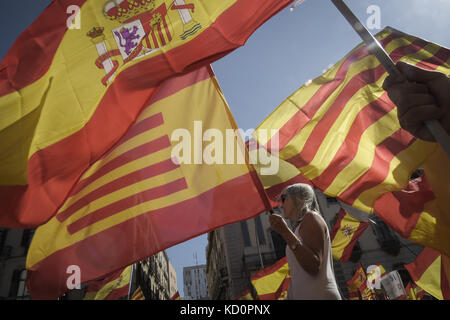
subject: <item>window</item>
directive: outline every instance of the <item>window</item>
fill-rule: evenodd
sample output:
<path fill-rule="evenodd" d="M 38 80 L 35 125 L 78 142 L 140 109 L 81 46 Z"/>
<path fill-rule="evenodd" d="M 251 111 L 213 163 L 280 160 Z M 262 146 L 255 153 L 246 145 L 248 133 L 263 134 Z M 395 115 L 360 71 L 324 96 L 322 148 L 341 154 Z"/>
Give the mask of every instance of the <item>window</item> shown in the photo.
<path fill-rule="evenodd" d="M 240 223 L 242 232 L 243 234 L 244 242 L 244 246 L 246 247 L 250 247 L 251 245 L 250 237 L 248 228 L 247 221 L 241 221 Z"/>
<path fill-rule="evenodd" d="M 19 270 L 15 270 L 13 275 L 12 280 L 10 291 L 10 296 L 15 298 L 19 300 L 28 299 L 30 299 L 30 296 L 27 290 L 26 283 L 26 276 L 27 274 L 26 269 L 17 269 Z"/>

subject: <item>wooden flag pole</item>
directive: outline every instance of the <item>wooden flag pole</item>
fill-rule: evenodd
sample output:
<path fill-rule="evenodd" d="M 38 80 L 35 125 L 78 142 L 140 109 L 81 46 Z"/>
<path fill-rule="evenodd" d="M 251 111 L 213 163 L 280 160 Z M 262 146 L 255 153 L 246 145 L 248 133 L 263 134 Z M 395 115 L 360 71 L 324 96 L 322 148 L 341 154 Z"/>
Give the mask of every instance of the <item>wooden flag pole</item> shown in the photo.
<path fill-rule="evenodd" d="M 391 58 L 378 41 L 365 27 L 342 0 L 331 0 L 336 7 L 346 19 L 367 45 L 369 50 L 380 62 L 390 75 L 395 75 L 399 74 L 399 71 Z M 442 146 L 448 157 L 450 157 L 450 137 L 437 120 L 425 121 L 425 124 L 438 143 Z"/>

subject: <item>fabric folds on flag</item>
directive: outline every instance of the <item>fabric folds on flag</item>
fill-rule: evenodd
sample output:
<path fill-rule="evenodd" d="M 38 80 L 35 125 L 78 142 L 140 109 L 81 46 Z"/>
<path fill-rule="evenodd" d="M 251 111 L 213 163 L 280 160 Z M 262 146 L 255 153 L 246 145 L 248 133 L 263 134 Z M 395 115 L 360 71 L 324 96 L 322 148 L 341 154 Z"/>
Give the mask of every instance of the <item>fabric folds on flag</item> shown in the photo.
<path fill-rule="evenodd" d="M 88 284 L 85 296 L 83 300 L 117 300 L 128 295 L 129 286 L 132 269 L 129 265 L 128 267 L 121 269 L 106 276 L 100 280 L 95 280 L 88 282 Z"/>
<path fill-rule="evenodd" d="M 12 228 L 33 228 L 49 220 L 55 213 L 81 175 L 122 137 L 154 95 L 160 82 L 176 74 L 190 71 L 219 59 L 244 44 L 249 37 L 261 24 L 288 5 L 290 1 L 269 0 L 265 1 L 231 0 L 121 0 L 55 0 L 47 8 L 18 38 L 0 64 L 0 203 L 0 225 Z M 80 30 L 68 30 L 68 7 L 79 8 Z"/>
<path fill-rule="evenodd" d="M 422 164 L 437 199 L 438 208 L 432 217 L 442 223 L 436 223 L 438 235 L 429 234 L 424 236 L 448 239 L 450 232 L 450 192 L 447 181 L 450 173 L 446 172 L 442 176 L 437 168 L 450 167 L 450 161 L 438 144 L 418 140 L 400 127 L 397 117 L 397 109 L 381 86 L 388 73 L 375 57 L 370 53 L 365 45 L 360 45 L 321 76 L 307 83 L 284 101 L 255 131 L 254 138 L 271 153 L 292 164 L 307 179 L 316 187 L 325 193 L 367 213 L 373 213 L 376 200 L 384 195 L 406 188 L 412 173 Z M 408 35 L 388 27 L 376 35 L 377 38 L 395 62 L 404 61 L 426 69 L 439 71 L 450 75 L 450 50 L 413 36 Z M 435 241 L 434 247 L 448 254 L 448 241 L 439 243 Z M 276 130 L 273 134 L 261 138 L 258 132 Z M 277 141 L 275 150 L 271 150 L 272 140 Z"/>
<path fill-rule="evenodd" d="M 257 293 L 259 300 L 285 300 L 287 297 L 287 293 L 290 282 L 289 268 L 286 256 L 272 265 L 261 270 L 251 277 L 251 282 Z"/>
<path fill-rule="evenodd" d="M 243 159 L 248 159 L 244 143 L 234 133 L 237 127 L 211 69 L 206 67 L 188 74 L 167 80 L 124 137 L 107 153 L 84 173 L 67 200 L 59 209 L 57 215 L 44 225 L 37 228 L 27 256 L 28 283 L 29 291 L 34 299 L 50 299 L 60 297 L 66 290 L 65 271 L 69 265 L 79 265 L 83 282 L 92 280 L 119 268 L 144 259 L 162 250 L 227 224 L 250 218 L 269 209 L 266 195 L 254 169 L 247 162 L 227 164 L 222 158 L 226 153 L 226 148 L 234 145 L 236 155 Z"/>
<path fill-rule="evenodd" d="M 412 241 L 450 255 L 450 229 L 443 222 L 439 223 L 437 218 L 441 216 L 436 197 L 428 181 L 426 173 L 410 181 L 408 185 L 405 189 L 384 194 L 376 200 L 374 208 L 377 215 L 402 237 Z"/>
<path fill-rule="evenodd" d="M 253 296 L 251 294 L 250 290 L 245 290 L 244 292 L 234 299 L 235 300 L 254 300 Z"/>
<path fill-rule="evenodd" d="M 172 300 L 181 300 L 180 296 L 178 291 L 169 299 Z"/>
<path fill-rule="evenodd" d="M 432 296 L 440 300 L 446 300 L 450 299 L 450 289 L 444 268 L 442 266 L 442 260 L 441 255 L 438 251 L 425 247 L 416 259 L 416 260 L 404 266 L 411 276 L 411 277 L 416 284 Z"/>
<path fill-rule="evenodd" d="M 338 216 L 338 219 L 330 234 L 333 258 L 337 261 L 344 262 L 348 261 L 353 251 L 354 247 L 362 233 L 366 230 L 369 225 L 369 222 L 362 222 L 358 220 L 349 214 L 343 209 L 340 209 Z"/>
<path fill-rule="evenodd" d="M 298 169 L 288 162 L 277 157 L 268 152 L 265 148 L 257 143 L 254 139 L 250 139 L 246 144 L 249 152 L 249 160 L 257 172 L 266 192 L 266 193 L 274 207 L 278 206 L 280 201 L 279 197 L 284 188 L 295 183 L 302 183 L 311 185 L 310 181 L 303 177 Z"/>
<path fill-rule="evenodd" d="M 145 300 L 145 297 L 140 286 L 139 286 L 133 294 L 131 298 L 131 300 Z"/>

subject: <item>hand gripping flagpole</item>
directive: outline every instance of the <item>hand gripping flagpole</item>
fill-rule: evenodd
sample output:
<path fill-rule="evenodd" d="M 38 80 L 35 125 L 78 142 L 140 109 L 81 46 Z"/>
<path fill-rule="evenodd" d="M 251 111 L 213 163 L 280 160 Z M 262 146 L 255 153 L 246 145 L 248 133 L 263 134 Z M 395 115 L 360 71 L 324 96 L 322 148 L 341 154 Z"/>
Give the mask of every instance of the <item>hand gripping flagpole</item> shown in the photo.
<path fill-rule="evenodd" d="M 375 37 L 370 33 L 342 0 L 331 0 L 336 7 L 346 19 L 367 45 L 369 50 L 380 62 L 390 75 L 398 75 L 400 73 L 393 61 Z M 432 134 L 436 140 L 442 147 L 446 153 L 450 158 L 450 137 L 437 120 L 430 120 L 425 122 L 426 127 Z"/>

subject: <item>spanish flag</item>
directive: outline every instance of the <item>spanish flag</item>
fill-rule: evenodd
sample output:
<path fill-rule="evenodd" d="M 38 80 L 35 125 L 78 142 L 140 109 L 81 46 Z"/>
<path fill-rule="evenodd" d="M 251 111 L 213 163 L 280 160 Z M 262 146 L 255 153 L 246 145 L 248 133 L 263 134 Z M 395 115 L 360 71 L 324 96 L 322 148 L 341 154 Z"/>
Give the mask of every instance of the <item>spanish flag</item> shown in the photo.
<path fill-rule="evenodd" d="M 307 83 L 284 101 L 255 131 L 254 138 L 269 151 L 295 166 L 303 176 L 324 193 L 368 213 L 373 213 L 377 199 L 386 194 L 405 189 L 413 172 L 422 164 L 436 197 L 438 210 L 433 210 L 431 217 L 438 221 L 438 237 L 447 241 L 436 242 L 434 247 L 448 254 L 450 219 L 450 191 L 448 184 L 450 172 L 437 169 L 450 167 L 450 160 L 443 152 L 438 144 L 418 140 L 400 127 L 397 117 L 397 109 L 381 86 L 388 73 L 375 57 L 371 55 L 366 45 L 359 45 L 344 58 L 321 76 Z M 428 69 L 450 74 L 450 50 L 413 36 L 408 35 L 388 27 L 376 35 L 377 38 L 394 61 L 403 61 Z M 270 132 L 275 131 L 265 137 L 259 134 L 260 131 Z M 274 150 L 270 149 L 272 145 L 279 146 Z"/>
<path fill-rule="evenodd" d="M 424 296 L 425 292 L 425 291 L 414 283 L 409 282 L 405 288 L 405 290 L 407 294 L 401 298 L 398 299 L 400 300 L 422 300 Z"/>
<path fill-rule="evenodd" d="M 52 299 L 61 296 L 66 290 L 66 271 L 69 265 L 78 265 L 82 271 L 81 276 L 83 282 L 98 278 L 117 269 L 142 260 L 162 250 L 224 225 L 252 217 L 268 209 L 267 198 L 256 173 L 246 161 L 248 157 L 244 143 L 236 133 L 237 127 L 211 69 L 204 67 L 193 72 L 166 80 L 133 125 L 111 150 L 105 154 L 84 173 L 54 218 L 37 229 L 27 255 L 28 283 L 29 291 L 34 299 Z M 224 159 L 230 147 L 234 147 L 236 159 L 230 165 Z"/>
<path fill-rule="evenodd" d="M 353 249 L 355 245 L 362 233 L 366 230 L 369 225 L 369 222 L 362 222 L 348 214 L 343 208 L 339 212 L 338 219 L 330 234 L 333 258 L 337 261 L 346 262 L 350 257 L 352 253 Z"/>
<path fill-rule="evenodd" d="M 176 74 L 193 70 L 220 58 L 242 45 L 259 26 L 292 1 L 268 0 L 264 1 L 244 0 L 54 0 L 46 9 L 18 38 L 0 64 L 0 203 L 0 225 L 12 228 L 33 228 L 49 220 L 64 201 L 80 177 L 115 144 L 121 139 L 158 90 L 161 81 Z M 79 8 L 77 15 L 70 16 L 67 12 L 68 7 Z M 81 22 L 78 29 L 69 29 L 78 18 Z"/>
<path fill-rule="evenodd" d="M 287 297 L 287 292 L 289 287 L 290 281 L 289 267 L 287 262 L 287 258 L 284 257 L 272 265 L 259 271 L 251 277 L 251 282 L 257 293 L 259 300 L 285 300 Z"/>
<path fill-rule="evenodd" d="M 437 299 L 442 300 L 450 300 L 450 288 L 443 265 L 441 254 L 435 250 L 425 247 L 423 251 L 419 255 L 416 260 L 406 265 L 405 266 L 415 283 L 428 293 Z"/>
<path fill-rule="evenodd" d="M 145 300 L 145 297 L 140 286 L 139 286 L 133 294 L 131 298 L 131 300 Z"/>
<path fill-rule="evenodd" d="M 83 300 L 117 300 L 128 295 L 132 267 L 129 266 L 107 275 L 101 279 L 95 280 L 88 282 L 88 284 L 85 296 Z"/>
<path fill-rule="evenodd" d="M 376 300 L 376 295 L 374 291 L 367 285 L 367 275 L 362 266 L 360 262 L 356 271 L 354 275 L 347 283 L 348 290 L 349 294 L 349 300 Z"/>

